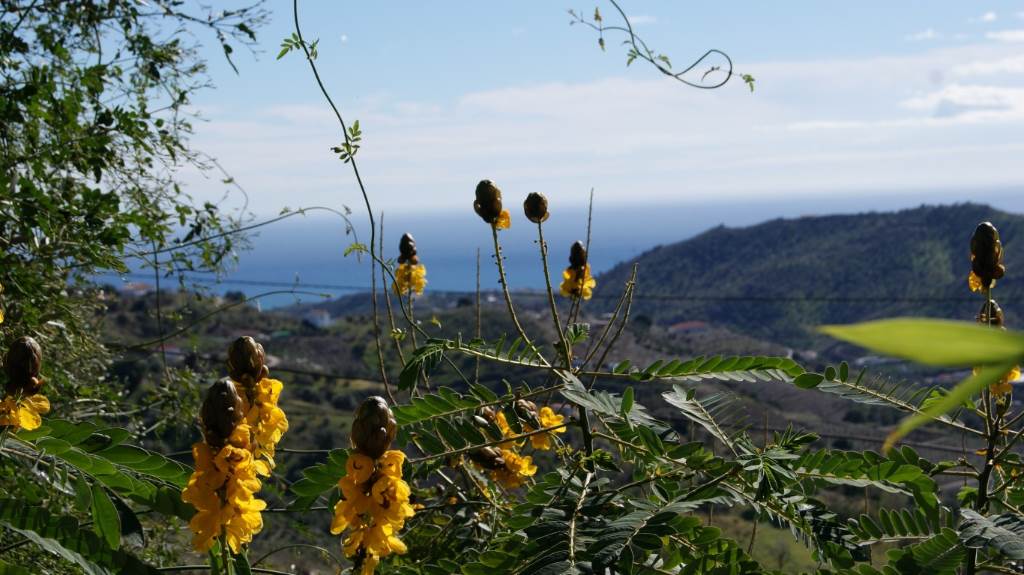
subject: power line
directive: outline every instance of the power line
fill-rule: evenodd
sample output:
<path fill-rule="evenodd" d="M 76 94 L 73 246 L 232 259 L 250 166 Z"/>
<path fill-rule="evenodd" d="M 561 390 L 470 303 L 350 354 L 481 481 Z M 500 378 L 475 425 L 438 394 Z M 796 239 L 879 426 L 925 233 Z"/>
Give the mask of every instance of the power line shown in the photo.
<path fill-rule="evenodd" d="M 633 296 L 635 300 L 659 301 L 714 302 L 755 303 L 837 303 L 846 304 L 869 303 L 976 303 L 977 298 L 961 296 L 870 296 L 800 295 L 787 296 L 783 295 L 735 295 L 679 294 L 667 295 L 638 293 Z M 210 285 L 241 285 L 259 287 L 269 287 L 303 289 L 316 289 L 337 292 L 369 292 L 369 286 L 349 284 L 286 282 L 271 280 L 216 278 L 206 278 L 188 275 L 184 278 L 189 282 Z M 465 296 L 475 295 L 476 292 L 464 290 L 431 290 L 434 295 Z M 99 275 L 126 278 L 151 279 L 151 275 L 139 273 L 118 274 L 113 272 Z M 546 297 L 546 293 L 537 291 L 515 291 L 516 297 Z M 594 294 L 593 299 L 617 299 L 621 296 L 614 294 Z"/>

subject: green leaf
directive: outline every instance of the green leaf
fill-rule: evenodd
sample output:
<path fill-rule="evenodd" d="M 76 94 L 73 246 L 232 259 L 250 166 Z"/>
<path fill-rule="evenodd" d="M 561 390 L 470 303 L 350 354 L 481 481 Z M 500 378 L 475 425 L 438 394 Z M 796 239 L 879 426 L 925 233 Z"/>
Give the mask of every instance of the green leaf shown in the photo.
<path fill-rule="evenodd" d="M 959 539 L 967 548 L 990 548 L 1011 559 L 1019 560 L 1024 559 L 1024 520 L 1018 516 L 1009 514 L 985 517 L 969 509 L 964 509 L 960 511 L 964 520 L 960 527 Z"/>
<path fill-rule="evenodd" d="M 91 512 L 92 504 L 92 494 L 90 486 L 84 474 L 79 474 L 76 480 L 74 488 L 75 492 L 75 507 L 80 511 L 84 513 Z"/>
<path fill-rule="evenodd" d="M 793 382 L 795 386 L 804 389 L 811 389 L 816 387 L 825 380 L 825 375 L 814 373 L 805 373 L 796 377 Z"/>
<path fill-rule="evenodd" d="M 634 403 L 634 390 L 632 386 L 626 388 L 623 394 L 620 406 L 620 411 L 624 417 L 628 417 L 628 415 L 631 410 Z"/>
<path fill-rule="evenodd" d="M 112 549 L 91 530 L 82 528 L 74 517 L 53 515 L 41 507 L 13 499 L 0 499 L 0 524 L 20 534 L 42 549 L 77 565 L 88 575 L 108 575 L 115 573 L 146 575 L 159 575 L 159 571 L 130 554 L 118 549 Z"/>
<path fill-rule="evenodd" d="M 94 531 L 103 538 L 111 549 L 119 548 L 121 531 L 120 520 L 116 508 L 110 497 L 101 485 L 92 485 L 92 514 Z"/>
<path fill-rule="evenodd" d="M 918 318 L 900 318 L 874 321 L 850 325 L 833 325 L 820 327 L 821 331 L 841 340 L 846 341 L 877 352 L 930 365 L 955 367 L 1000 364 L 1024 358 L 1024 333 L 994 329 L 974 323 Z"/>
<path fill-rule="evenodd" d="M 883 446 L 883 451 L 887 451 L 900 439 L 915 429 L 957 408 L 974 395 L 989 386 L 995 383 L 1012 369 L 1016 365 L 1016 360 L 1000 365 L 982 367 L 977 374 L 972 375 L 960 383 L 941 399 L 929 403 L 921 412 L 903 420 L 897 428 L 886 439 Z M 997 331 L 986 328 L 986 331 Z"/>

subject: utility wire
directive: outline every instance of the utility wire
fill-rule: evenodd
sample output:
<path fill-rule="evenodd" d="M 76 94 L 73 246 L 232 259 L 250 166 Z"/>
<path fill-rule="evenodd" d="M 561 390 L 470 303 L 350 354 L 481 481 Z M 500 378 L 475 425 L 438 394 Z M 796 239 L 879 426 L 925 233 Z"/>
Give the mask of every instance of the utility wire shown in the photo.
<path fill-rule="evenodd" d="M 955 296 L 874 296 L 795 295 L 791 296 L 779 295 L 730 295 L 680 294 L 666 295 L 637 293 L 633 299 L 653 301 L 735 302 L 770 303 L 788 303 L 811 302 L 855 304 L 860 303 L 968 303 L 977 302 L 977 297 Z M 188 274 L 184 279 L 189 282 L 210 285 L 238 285 L 268 287 L 283 287 L 299 289 L 315 289 L 338 292 L 370 292 L 367 286 L 347 284 L 288 282 L 254 279 L 207 278 Z M 431 290 L 435 296 L 475 296 L 475 291 L 451 290 Z M 113 272 L 100 275 L 127 278 L 150 279 L 147 274 L 136 273 L 118 274 Z M 516 291 L 518 297 L 546 297 L 546 292 L 525 290 Z M 613 294 L 593 294 L 594 299 L 616 299 L 620 296 Z"/>

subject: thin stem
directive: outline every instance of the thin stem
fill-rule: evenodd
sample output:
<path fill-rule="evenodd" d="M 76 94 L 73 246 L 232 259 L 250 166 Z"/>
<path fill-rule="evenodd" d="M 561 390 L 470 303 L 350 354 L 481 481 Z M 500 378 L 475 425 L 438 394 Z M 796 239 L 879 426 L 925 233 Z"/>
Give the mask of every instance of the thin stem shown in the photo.
<path fill-rule="evenodd" d="M 481 271 L 480 250 L 478 246 L 476 253 L 476 319 L 476 329 L 475 336 L 477 340 L 482 339 L 482 316 L 480 279 L 481 277 Z M 480 359 L 478 356 L 475 361 L 475 369 L 474 382 L 479 384 Z"/>
<path fill-rule="evenodd" d="M 354 156 L 349 156 L 347 163 L 351 166 L 365 205 L 371 234 L 369 246 L 371 258 L 371 304 L 373 319 L 373 330 L 379 358 L 379 365 L 383 380 L 387 383 L 387 376 L 383 358 L 381 335 L 377 302 L 377 295 L 375 266 L 376 259 L 376 223 L 368 194 L 360 173 Z M 314 60 L 311 55 L 302 35 L 298 10 L 298 0 L 293 0 L 293 16 L 295 32 L 302 50 L 313 74 L 316 82 L 321 92 L 333 111 L 340 126 L 344 140 L 348 144 L 352 144 L 348 128 L 339 110 L 326 88 L 320 76 Z"/>
<path fill-rule="evenodd" d="M 493 239 L 494 253 L 498 269 L 500 282 L 509 314 L 519 335 L 527 346 L 528 346 L 536 353 L 538 358 L 546 365 L 550 365 L 526 334 L 520 323 L 512 302 L 508 286 L 503 263 L 503 258 L 499 240 L 497 226 L 491 225 Z"/>
<path fill-rule="evenodd" d="M 559 429 L 566 428 L 566 423 L 557 425 L 545 427 L 516 435 L 506 437 L 481 444 L 471 445 L 463 448 L 446 451 L 442 453 L 426 455 L 419 458 L 410 459 L 409 462 L 413 464 L 442 457 L 448 457 L 487 447 L 493 446 L 512 441 L 514 441 L 543 433 L 547 433 Z"/>
<path fill-rule="evenodd" d="M 543 224 L 539 220 L 537 224 L 538 236 L 538 240 L 549 305 L 553 321 L 559 341 L 562 345 L 566 368 L 571 368 L 572 364 L 572 348 L 565 336 L 561 325 L 550 277 L 548 258 L 548 249 L 543 233 Z"/>
<path fill-rule="evenodd" d="M 267 552 L 250 564 L 254 567 L 258 565 L 272 555 L 285 550 L 297 548 L 306 548 L 318 551 L 332 560 L 341 568 L 344 566 L 341 560 L 337 558 L 329 551 L 322 547 L 314 545 L 301 543 L 294 544 L 290 544 Z"/>

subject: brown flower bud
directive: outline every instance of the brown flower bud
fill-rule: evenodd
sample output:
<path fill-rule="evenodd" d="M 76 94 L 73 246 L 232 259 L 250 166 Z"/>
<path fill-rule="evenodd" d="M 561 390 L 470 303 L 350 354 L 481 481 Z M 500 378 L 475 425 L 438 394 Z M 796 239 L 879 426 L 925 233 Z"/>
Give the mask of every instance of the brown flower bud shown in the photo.
<path fill-rule="evenodd" d="M 586 248 L 582 242 L 576 241 L 571 247 L 569 260 L 571 267 L 582 270 L 587 265 L 587 252 Z"/>
<path fill-rule="evenodd" d="M 519 399 L 513 405 L 516 415 L 522 420 L 526 421 L 533 429 L 537 429 L 541 428 L 536 404 L 530 401 Z"/>
<path fill-rule="evenodd" d="M 248 387 L 253 386 L 262 379 L 269 376 L 269 369 L 264 365 L 265 359 L 264 347 L 251 337 L 243 336 L 235 340 L 229 347 L 227 364 L 229 376 L 236 382 Z"/>
<path fill-rule="evenodd" d="M 991 287 L 993 281 L 1002 278 L 1005 273 L 1005 267 L 1003 263 L 1003 251 L 998 230 L 989 222 L 982 222 L 977 227 L 971 239 L 972 271 L 980 279 L 984 288 Z"/>
<path fill-rule="evenodd" d="M 977 316 L 977 322 L 983 324 L 990 325 L 996 327 L 1004 327 L 1004 316 L 1003 311 L 995 300 L 988 300 L 990 301 L 982 306 Z"/>
<path fill-rule="evenodd" d="M 479 449 L 470 451 L 469 456 L 472 461 L 487 470 L 496 470 L 505 467 L 505 461 L 500 450 L 494 447 L 484 447 Z"/>
<path fill-rule="evenodd" d="M 542 194 L 534 192 L 528 195 L 524 202 L 524 211 L 527 219 L 534 223 L 541 223 L 547 220 L 549 216 L 547 198 Z"/>
<path fill-rule="evenodd" d="M 15 340 L 10 346 L 4 357 L 4 368 L 7 378 L 5 389 L 8 395 L 18 395 L 29 396 L 38 393 L 43 384 L 43 380 L 39 375 L 41 367 L 42 356 L 41 347 L 32 337 L 24 336 Z"/>
<path fill-rule="evenodd" d="M 381 457 L 390 447 L 396 436 L 397 430 L 397 423 L 385 399 L 377 395 L 366 399 L 359 407 L 352 425 L 351 440 L 353 447 L 361 453 L 374 459 Z"/>
<path fill-rule="evenodd" d="M 495 224 L 502 211 L 502 198 L 500 189 L 495 186 L 490 180 L 483 180 L 478 183 L 475 192 L 475 200 L 473 205 L 476 213 L 488 224 Z"/>
<path fill-rule="evenodd" d="M 227 377 L 216 382 L 209 388 L 201 408 L 200 421 L 203 435 L 207 444 L 215 448 L 222 448 L 243 418 L 243 406 L 241 398 L 234 382 Z"/>
<path fill-rule="evenodd" d="M 397 261 L 400 264 L 407 262 L 415 266 L 418 263 L 416 243 L 411 234 L 406 233 L 401 238 L 399 248 L 400 255 Z"/>
<path fill-rule="evenodd" d="M 482 417 L 488 421 L 495 421 L 495 410 L 493 406 L 484 406 L 477 410 L 478 415 Z"/>

